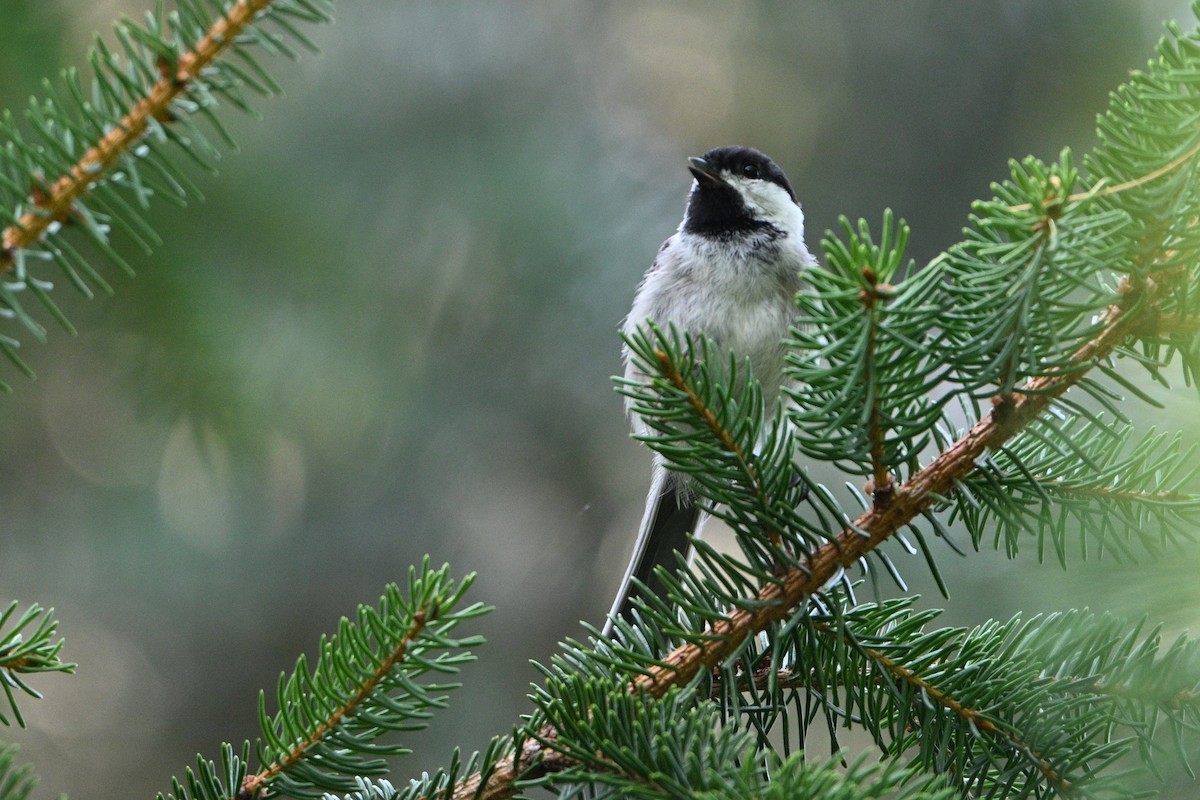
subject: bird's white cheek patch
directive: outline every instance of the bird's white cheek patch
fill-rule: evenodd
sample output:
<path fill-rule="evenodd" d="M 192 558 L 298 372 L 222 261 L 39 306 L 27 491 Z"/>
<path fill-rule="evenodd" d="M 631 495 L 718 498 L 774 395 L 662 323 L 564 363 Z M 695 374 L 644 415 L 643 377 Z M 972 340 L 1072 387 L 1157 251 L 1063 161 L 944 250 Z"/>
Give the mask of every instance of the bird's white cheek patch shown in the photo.
<path fill-rule="evenodd" d="M 738 176 L 730 175 L 726 180 L 735 187 L 759 218 L 784 223 L 784 228 L 803 235 L 803 215 L 800 208 L 783 188 L 771 182 L 759 180 L 749 180 Z"/>
<path fill-rule="evenodd" d="M 772 183 L 756 182 L 759 184 L 753 187 L 753 198 L 763 209 L 769 218 L 782 219 L 788 219 L 798 207 L 784 189 Z"/>

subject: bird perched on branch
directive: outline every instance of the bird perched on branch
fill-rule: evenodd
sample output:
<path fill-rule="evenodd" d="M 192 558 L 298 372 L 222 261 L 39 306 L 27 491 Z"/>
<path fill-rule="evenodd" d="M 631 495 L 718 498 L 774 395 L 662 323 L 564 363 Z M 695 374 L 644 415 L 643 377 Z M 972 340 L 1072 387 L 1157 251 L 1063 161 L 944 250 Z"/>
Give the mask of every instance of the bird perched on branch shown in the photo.
<path fill-rule="evenodd" d="M 800 289 L 803 271 L 815 262 L 804 242 L 804 216 L 786 175 L 769 157 L 751 148 L 727 145 L 688 160 L 688 168 L 694 178 L 683 219 L 675 234 L 664 242 L 638 289 L 623 330 L 630 335 L 649 320 L 664 328 L 671 325 L 693 336 L 703 334 L 716 346 L 713 352 L 749 362 L 754 377 L 761 383 L 764 405 L 769 414 L 785 380 L 785 338 L 795 314 L 795 293 Z M 667 471 L 661 455 L 656 455 L 652 481 L 634 551 L 609 616 L 604 633 L 610 632 L 615 617 L 628 616 L 635 593 L 634 578 L 660 597 L 666 589 L 653 572 L 657 566 L 676 568 L 675 551 L 687 555 L 689 536 L 697 536 L 705 519 L 684 475 Z M 624 354 L 627 380 L 646 380 L 626 347 Z M 647 433 L 646 422 L 631 412 L 634 432 Z"/>

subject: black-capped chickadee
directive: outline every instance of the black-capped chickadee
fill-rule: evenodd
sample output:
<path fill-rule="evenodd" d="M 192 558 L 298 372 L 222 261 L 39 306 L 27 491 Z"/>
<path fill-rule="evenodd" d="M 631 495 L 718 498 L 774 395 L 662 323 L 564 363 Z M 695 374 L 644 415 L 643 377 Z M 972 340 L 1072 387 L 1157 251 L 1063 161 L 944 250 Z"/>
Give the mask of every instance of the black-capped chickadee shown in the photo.
<path fill-rule="evenodd" d="M 754 376 L 761 384 L 764 404 L 770 414 L 784 380 L 785 340 L 796 312 L 794 297 L 801 285 L 803 271 L 815 262 L 804 243 L 804 217 L 793 190 L 782 170 L 765 154 L 747 147 L 725 146 L 689 159 L 689 169 L 694 178 L 684 216 L 676 233 L 664 242 L 638 289 L 623 328 L 628 335 L 648 321 L 709 337 L 718 353 L 733 354 L 739 364 L 748 359 Z M 616 617 L 629 615 L 634 577 L 660 597 L 666 589 L 654 575 L 655 566 L 677 567 L 673 552 L 688 553 L 688 535 L 697 536 L 704 519 L 684 476 L 666 471 L 662 457 L 656 455 L 652 482 L 634 551 L 604 630 L 608 634 Z M 633 363 L 627 347 L 624 353 L 627 380 L 647 380 Z M 646 422 L 632 414 L 634 432 L 647 432 Z"/>

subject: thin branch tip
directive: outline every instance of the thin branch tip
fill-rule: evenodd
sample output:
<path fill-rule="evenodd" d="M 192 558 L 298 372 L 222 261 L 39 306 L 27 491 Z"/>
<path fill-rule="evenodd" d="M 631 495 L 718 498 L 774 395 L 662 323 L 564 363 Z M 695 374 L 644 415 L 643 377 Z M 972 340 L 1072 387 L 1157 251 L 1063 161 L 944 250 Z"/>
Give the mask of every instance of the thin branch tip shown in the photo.
<path fill-rule="evenodd" d="M 178 59 L 175 70 L 166 75 L 160 58 L 160 78 L 125 115 L 110 128 L 107 134 L 83 154 L 72 167 L 52 183 L 44 178 L 40 181 L 45 185 L 31 187 L 31 198 L 34 207 L 6 228 L 0 238 L 0 275 L 14 267 L 14 251 L 28 248 L 41 241 L 54 221 L 62 222 L 69 217 L 76 201 L 89 194 L 93 184 L 115 165 L 124 153 L 131 151 L 147 130 L 150 120 L 169 121 L 175 118 L 169 106 L 184 92 L 192 78 L 233 44 L 240 32 L 271 4 L 272 0 L 238 0 L 225 15 L 216 20 L 205 35 L 187 52 Z"/>

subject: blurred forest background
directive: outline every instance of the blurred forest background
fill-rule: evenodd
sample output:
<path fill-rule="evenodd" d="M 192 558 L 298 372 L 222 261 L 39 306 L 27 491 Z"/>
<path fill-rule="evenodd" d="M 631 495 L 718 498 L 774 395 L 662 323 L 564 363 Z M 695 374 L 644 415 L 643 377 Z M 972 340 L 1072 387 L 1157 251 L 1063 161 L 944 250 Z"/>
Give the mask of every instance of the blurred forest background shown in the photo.
<path fill-rule="evenodd" d="M 886 206 L 913 225 L 910 253 L 921 264 L 961 237 L 971 202 L 1008 174 L 1008 158 L 1088 150 L 1109 91 L 1150 57 L 1165 18 L 1195 24 L 1180 0 L 841 3 L 473 2 L 404 3 L 364 0 L 338 4 L 336 25 L 307 30 L 324 51 L 297 64 L 270 61 L 287 97 L 259 102 L 266 122 L 225 114 L 242 149 L 227 155 L 219 178 L 198 177 L 207 201 L 184 210 L 159 204 L 152 215 L 166 242 L 147 258 L 130 251 L 138 278 L 107 271 L 117 295 L 88 303 L 65 287 L 55 295 L 81 333 L 25 347 L 35 383 L 3 365 L 16 393 L 0 399 L 0 597 L 55 606 L 78 674 L 34 681 L 48 698 L 23 704 L 31 730 L 2 732 L 43 775 L 43 790 L 99 799 L 153 796 L 200 753 L 217 758 L 219 742 L 256 735 L 256 695 L 361 602 L 371 603 L 425 554 L 481 575 L 470 597 L 498 607 L 479 627 L 490 639 L 445 712 L 393 777 L 438 768 L 455 745 L 474 750 L 526 711 L 525 689 L 560 638 L 581 635 L 578 620 L 600 621 L 628 555 L 649 476 L 649 455 L 631 440 L 609 377 L 620 370 L 617 329 L 645 267 L 679 220 L 690 181 L 684 158 L 723 143 L 756 145 L 785 168 L 805 207 L 811 247 L 841 214 L 877 223 Z M 1076 549 L 1065 572 L 1031 543 L 1014 561 L 990 550 L 961 559 L 946 547 L 939 562 L 952 590 L 947 625 L 1085 605 L 1165 622 L 1171 631 L 1200 628 L 1195 547 L 1138 563 L 1084 562 Z M 0 0 L 0 106 L 19 111 L 44 78 L 84 61 L 90 38 L 122 13 L 140 17 L 152 0 Z M 1130 403 L 1136 419 L 1184 428 L 1195 389 L 1159 391 L 1165 412 Z M 941 605 L 922 559 L 896 556 L 927 604 Z"/>

